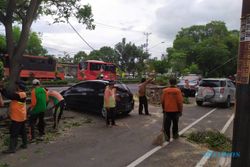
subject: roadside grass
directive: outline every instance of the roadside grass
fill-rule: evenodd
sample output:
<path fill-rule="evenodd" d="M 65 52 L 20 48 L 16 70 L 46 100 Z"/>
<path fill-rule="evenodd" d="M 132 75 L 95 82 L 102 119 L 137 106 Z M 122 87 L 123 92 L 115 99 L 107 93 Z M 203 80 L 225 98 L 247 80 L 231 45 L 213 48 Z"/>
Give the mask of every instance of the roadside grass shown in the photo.
<path fill-rule="evenodd" d="M 217 131 L 213 131 L 209 130 L 210 131 L 206 131 L 192 132 L 189 134 L 187 136 L 188 141 L 196 143 L 204 146 L 209 148 L 210 149 L 214 151 L 222 151 L 229 152 L 232 150 L 231 145 L 232 145 L 232 141 L 227 137 L 223 134 Z"/>
<path fill-rule="evenodd" d="M 72 117 L 64 117 L 60 123 L 60 125 L 58 129 L 53 129 L 53 119 L 51 118 L 47 119 L 46 124 L 46 130 L 45 134 L 42 139 L 37 138 L 37 140 L 35 140 L 35 144 L 44 143 L 50 143 L 56 140 L 60 136 L 69 134 L 71 129 L 77 127 L 79 127 L 85 124 L 89 124 L 94 122 L 93 121 L 91 118 L 87 117 L 83 117 L 79 118 L 79 117 L 74 116 Z M 8 149 L 7 148 L 9 144 L 9 124 L 7 119 L 5 124 L 2 123 L 1 125 L 0 138 L 0 151 L 6 149 Z M 19 142 L 17 143 L 21 143 L 21 139 L 19 137 Z M 36 130 L 36 136 L 38 136 L 38 132 Z M 4 167 L 0 162 L 0 167 Z"/>
<path fill-rule="evenodd" d="M 1 163 L 0 161 L 0 167 L 8 167 L 10 166 L 6 163 Z"/>
<path fill-rule="evenodd" d="M 189 98 L 188 97 L 184 97 L 183 99 L 183 103 L 186 104 L 190 104 Z"/>

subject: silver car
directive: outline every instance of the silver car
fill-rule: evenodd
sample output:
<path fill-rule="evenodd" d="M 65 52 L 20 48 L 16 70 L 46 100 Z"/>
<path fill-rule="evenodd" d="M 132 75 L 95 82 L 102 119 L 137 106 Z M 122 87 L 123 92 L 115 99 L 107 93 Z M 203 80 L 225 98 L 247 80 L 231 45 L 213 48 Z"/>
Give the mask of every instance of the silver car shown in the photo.
<path fill-rule="evenodd" d="M 197 105 L 201 106 L 204 103 L 202 102 L 207 102 L 214 103 L 223 104 L 224 107 L 230 107 L 231 103 L 234 103 L 235 101 L 235 97 L 236 89 L 234 84 L 230 79 L 224 78 L 205 78 L 200 81 L 197 93 L 196 94 L 196 101 Z"/>

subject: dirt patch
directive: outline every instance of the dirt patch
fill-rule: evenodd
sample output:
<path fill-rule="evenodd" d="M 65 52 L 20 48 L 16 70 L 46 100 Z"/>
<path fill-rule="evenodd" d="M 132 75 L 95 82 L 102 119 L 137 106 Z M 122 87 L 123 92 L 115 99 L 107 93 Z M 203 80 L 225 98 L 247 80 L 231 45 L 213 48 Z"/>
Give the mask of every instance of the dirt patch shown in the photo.
<path fill-rule="evenodd" d="M 80 113 L 69 111 L 65 111 L 63 116 L 57 129 L 53 129 L 53 119 L 51 115 L 45 118 L 46 125 L 45 130 L 45 134 L 42 138 L 38 138 L 34 141 L 36 144 L 43 143 L 51 143 L 55 142 L 58 137 L 63 136 L 69 135 L 72 128 L 83 126 L 84 124 L 88 124 L 93 123 L 92 119 L 86 115 Z M 9 130 L 10 120 L 7 119 L 0 122 L 0 151 L 7 149 L 8 145 L 9 145 Z M 35 134 L 36 132 L 36 136 L 38 136 L 38 132 L 36 128 Z M 21 139 L 19 137 L 19 144 L 21 143 Z M 28 124 L 26 124 L 27 130 L 28 133 Z M 2 164 L 0 164 L 0 167 L 2 167 Z"/>

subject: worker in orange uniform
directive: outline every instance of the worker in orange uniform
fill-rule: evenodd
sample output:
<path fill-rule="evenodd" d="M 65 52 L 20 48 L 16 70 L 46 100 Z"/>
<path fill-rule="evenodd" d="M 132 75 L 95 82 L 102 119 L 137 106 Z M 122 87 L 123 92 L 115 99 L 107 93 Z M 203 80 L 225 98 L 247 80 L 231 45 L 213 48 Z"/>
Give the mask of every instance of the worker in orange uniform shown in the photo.
<path fill-rule="evenodd" d="M 116 99 L 116 88 L 114 86 L 115 82 L 113 81 L 109 81 L 108 87 L 107 85 L 104 92 L 104 106 L 106 109 L 107 114 L 106 117 L 106 126 L 109 127 L 109 126 L 111 127 L 116 125 L 115 122 L 115 115 Z M 111 126 L 110 123 L 110 119 L 111 121 Z"/>
<path fill-rule="evenodd" d="M 40 81 L 37 79 L 32 80 L 33 88 L 31 92 L 31 96 L 30 115 L 29 119 L 30 133 L 30 138 L 31 142 L 34 138 L 35 140 L 35 126 L 38 118 L 39 121 L 37 125 L 39 133 L 39 137 L 42 137 L 45 133 L 45 125 L 44 116 L 45 112 L 47 109 L 48 94 L 46 90 L 42 87 L 40 85 Z"/>
<path fill-rule="evenodd" d="M 17 91 L 15 92 L 10 92 L 5 89 L 2 90 L 2 95 L 11 100 L 9 107 L 10 117 L 11 121 L 10 130 L 10 137 L 9 148 L 6 150 L 2 152 L 6 154 L 7 154 L 16 152 L 16 148 L 18 143 L 18 138 L 19 134 L 21 134 L 22 140 L 22 145 L 19 147 L 24 149 L 27 148 L 27 136 L 25 124 L 27 119 L 26 100 L 27 95 L 26 97 L 25 89 L 26 89 L 25 85 L 22 81 L 18 81 L 17 83 L 16 81 L 17 87 Z"/>
<path fill-rule="evenodd" d="M 149 84 L 152 80 L 153 82 L 153 78 L 147 80 L 144 78 L 142 78 L 141 81 L 140 85 L 139 83 L 139 88 L 138 92 L 139 96 L 139 115 L 142 115 L 143 108 L 144 106 L 145 114 L 146 115 L 150 115 L 148 111 L 148 103 L 146 95 L 146 88 L 147 84 Z"/>
<path fill-rule="evenodd" d="M 176 139 L 179 137 L 178 130 L 178 124 L 179 118 L 182 114 L 183 108 L 183 99 L 182 94 L 180 89 L 176 87 L 176 82 L 177 84 L 176 78 L 172 78 L 169 80 L 170 86 L 170 87 L 164 89 L 163 92 L 161 99 L 161 102 L 163 110 L 164 116 L 163 120 L 164 124 L 164 129 L 165 137 L 166 141 L 170 141 L 170 129 L 172 122 L 173 124 L 172 130 L 173 136 L 173 138 Z"/>
<path fill-rule="evenodd" d="M 53 90 L 49 90 L 48 93 L 49 102 L 52 102 L 53 103 L 53 107 L 49 109 L 53 109 L 54 107 L 54 111 L 53 115 L 54 123 L 53 127 L 54 129 L 58 127 L 59 122 L 63 113 L 64 108 L 65 104 L 65 101 L 62 95 L 58 92 Z M 60 107 L 60 110 L 59 115 L 58 112 L 57 111 Z M 58 116 L 57 118 L 57 113 L 58 115 Z"/>

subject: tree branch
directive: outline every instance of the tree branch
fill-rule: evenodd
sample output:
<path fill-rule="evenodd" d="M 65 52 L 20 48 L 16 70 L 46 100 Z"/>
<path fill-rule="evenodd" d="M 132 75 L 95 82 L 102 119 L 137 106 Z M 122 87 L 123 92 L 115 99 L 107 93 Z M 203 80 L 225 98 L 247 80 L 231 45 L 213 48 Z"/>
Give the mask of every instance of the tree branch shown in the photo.
<path fill-rule="evenodd" d="M 13 14 L 16 8 L 16 0 L 9 0 L 8 3 L 6 11 L 6 16 L 5 21 L 7 22 L 11 22 L 12 24 L 13 18 Z"/>
<path fill-rule="evenodd" d="M 31 0 L 27 11 L 26 16 L 23 20 L 22 25 L 22 29 L 21 33 L 15 53 L 17 54 L 15 55 L 20 55 L 24 51 L 27 44 L 28 39 L 31 25 L 37 13 L 37 12 L 42 0 Z M 18 56 L 18 59 L 22 57 L 20 56 Z"/>

